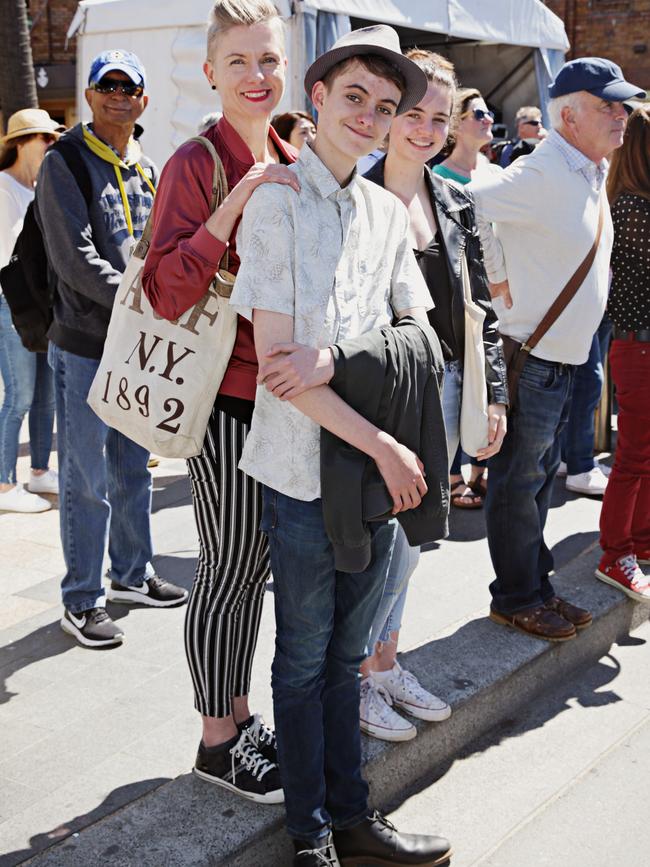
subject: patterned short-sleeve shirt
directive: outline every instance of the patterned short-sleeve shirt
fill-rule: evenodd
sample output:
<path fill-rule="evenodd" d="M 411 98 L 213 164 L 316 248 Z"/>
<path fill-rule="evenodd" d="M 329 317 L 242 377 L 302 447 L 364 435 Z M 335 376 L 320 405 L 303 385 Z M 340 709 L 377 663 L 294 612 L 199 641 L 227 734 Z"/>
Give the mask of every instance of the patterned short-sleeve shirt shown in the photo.
<path fill-rule="evenodd" d="M 390 323 L 396 313 L 411 308 L 431 309 L 432 300 L 407 239 L 408 211 L 394 195 L 356 174 L 344 189 L 307 144 L 292 167 L 301 184 L 300 194 L 285 185 L 263 184 L 255 192 L 245 207 L 237 241 L 241 262 L 231 301 L 241 315 L 251 318 L 254 309 L 286 314 L 294 318 L 294 341 L 320 349 Z M 242 470 L 268 486 L 296 499 L 310 501 L 320 496 L 320 427 L 288 402 L 280 401 L 263 387 L 258 387 L 252 424 L 239 466 Z"/>

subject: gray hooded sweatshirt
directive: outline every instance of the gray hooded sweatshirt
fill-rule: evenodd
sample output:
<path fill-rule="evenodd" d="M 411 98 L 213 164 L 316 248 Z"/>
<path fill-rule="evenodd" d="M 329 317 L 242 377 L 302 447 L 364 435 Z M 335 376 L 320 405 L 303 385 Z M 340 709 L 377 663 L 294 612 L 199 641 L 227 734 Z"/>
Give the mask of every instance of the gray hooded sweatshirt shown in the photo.
<path fill-rule="evenodd" d="M 80 123 L 62 137 L 79 148 L 79 159 L 84 161 L 89 175 L 92 193 L 89 207 L 80 188 L 61 155 L 52 150 L 47 153 L 38 175 L 35 204 L 35 214 L 43 236 L 49 263 L 54 273 L 54 294 L 53 321 L 47 337 L 62 349 L 84 357 L 101 358 L 115 293 L 135 242 L 141 235 L 153 203 L 153 193 L 134 165 L 119 168 L 131 213 L 133 236 L 129 233 L 125 210 L 114 165 L 91 150 L 84 140 L 82 127 Z M 140 153 L 138 144 L 134 143 L 138 150 L 134 155 L 150 181 L 156 186 L 158 173 L 154 164 Z"/>

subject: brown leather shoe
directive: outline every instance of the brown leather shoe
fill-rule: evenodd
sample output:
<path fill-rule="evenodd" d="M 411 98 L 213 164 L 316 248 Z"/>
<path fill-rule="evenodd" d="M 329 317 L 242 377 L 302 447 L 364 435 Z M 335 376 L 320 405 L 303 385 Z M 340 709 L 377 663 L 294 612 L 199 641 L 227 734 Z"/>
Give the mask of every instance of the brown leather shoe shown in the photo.
<path fill-rule="evenodd" d="M 494 622 L 511 627 L 530 636 L 550 641 L 565 641 L 576 637 L 575 626 L 546 606 L 540 606 L 511 614 L 501 613 L 491 607 L 489 616 Z"/>
<path fill-rule="evenodd" d="M 575 626 L 578 631 L 589 627 L 592 623 L 592 616 L 590 612 L 584 609 L 578 607 L 559 597 L 555 596 L 545 604 L 548 609 L 554 612 L 567 621 Z"/>

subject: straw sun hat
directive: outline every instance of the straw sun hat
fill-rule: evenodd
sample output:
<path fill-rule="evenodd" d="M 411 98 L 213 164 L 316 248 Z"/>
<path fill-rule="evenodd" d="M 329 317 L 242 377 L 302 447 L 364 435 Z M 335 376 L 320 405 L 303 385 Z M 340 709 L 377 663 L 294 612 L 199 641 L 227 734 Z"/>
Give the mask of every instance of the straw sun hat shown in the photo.
<path fill-rule="evenodd" d="M 53 134 L 58 135 L 66 129 L 52 119 L 45 110 L 29 108 L 16 112 L 9 117 L 7 134 L 0 139 L 0 146 L 5 146 L 14 139 L 24 136 L 40 133 Z"/>

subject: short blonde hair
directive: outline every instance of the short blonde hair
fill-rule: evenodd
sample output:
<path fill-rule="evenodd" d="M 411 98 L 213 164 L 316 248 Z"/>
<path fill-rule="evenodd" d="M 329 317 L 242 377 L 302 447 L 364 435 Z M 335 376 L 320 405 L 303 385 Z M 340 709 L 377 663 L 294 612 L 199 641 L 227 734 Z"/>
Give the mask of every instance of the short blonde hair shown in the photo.
<path fill-rule="evenodd" d="M 259 23 L 276 20 L 280 22 L 281 31 L 284 38 L 284 25 L 277 9 L 270 0 L 218 0 L 214 4 L 208 18 L 207 41 L 207 53 L 209 57 L 216 44 L 217 37 L 231 28 L 240 25 L 250 26 Z"/>
<path fill-rule="evenodd" d="M 515 115 L 515 121 L 518 123 L 525 119 L 531 118 L 534 119 L 541 119 L 542 114 L 540 108 L 535 106 L 522 106 L 517 111 Z"/>

